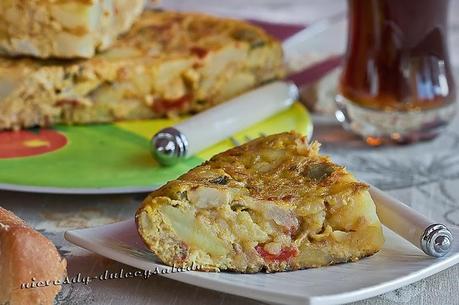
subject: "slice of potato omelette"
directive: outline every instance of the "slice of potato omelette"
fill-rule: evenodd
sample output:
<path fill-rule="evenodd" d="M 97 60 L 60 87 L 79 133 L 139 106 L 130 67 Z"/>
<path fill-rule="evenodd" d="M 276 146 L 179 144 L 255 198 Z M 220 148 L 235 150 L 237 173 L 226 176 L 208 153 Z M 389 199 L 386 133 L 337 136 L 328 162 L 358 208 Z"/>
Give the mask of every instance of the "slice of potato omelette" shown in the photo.
<path fill-rule="evenodd" d="M 183 267 L 199 266 L 201 270 L 211 271 L 228 270 L 240 272 L 256 272 L 263 270 L 269 272 L 295 270 L 352 261 L 376 253 L 382 246 L 384 241 L 381 224 L 376 214 L 375 206 L 369 194 L 367 185 L 358 181 L 343 167 L 332 163 L 329 157 L 319 155 L 319 144 L 315 142 L 309 145 L 306 138 L 294 132 L 288 132 L 260 138 L 219 154 L 175 180 L 168 183 L 148 196 L 136 213 L 137 230 L 145 243 L 165 264 Z"/>

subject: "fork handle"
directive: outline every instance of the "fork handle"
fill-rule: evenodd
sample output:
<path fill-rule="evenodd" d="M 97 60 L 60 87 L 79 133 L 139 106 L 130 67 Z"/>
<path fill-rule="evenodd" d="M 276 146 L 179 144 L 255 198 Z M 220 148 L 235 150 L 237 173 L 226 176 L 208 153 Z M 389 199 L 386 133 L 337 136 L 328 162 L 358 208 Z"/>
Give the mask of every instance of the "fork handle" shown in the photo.
<path fill-rule="evenodd" d="M 212 108 L 193 116 L 187 120 L 180 123 L 175 126 L 164 129 L 158 132 L 152 139 L 152 154 L 159 163 L 165 165 L 171 165 L 227 138 L 233 134 L 269 117 L 291 106 L 298 97 L 298 88 L 292 83 L 281 81 L 277 81 L 258 88 Z"/>

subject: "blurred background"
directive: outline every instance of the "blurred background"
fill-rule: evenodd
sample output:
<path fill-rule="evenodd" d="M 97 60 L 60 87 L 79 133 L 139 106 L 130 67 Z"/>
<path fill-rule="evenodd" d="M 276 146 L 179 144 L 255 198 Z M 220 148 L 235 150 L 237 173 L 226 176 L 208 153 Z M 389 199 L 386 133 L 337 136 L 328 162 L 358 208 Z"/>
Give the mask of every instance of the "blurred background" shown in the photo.
<path fill-rule="evenodd" d="M 202 0 L 163 0 L 160 7 L 188 11 L 202 11 L 214 14 L 241 18 L 258 19 L 272 22 L 285 23 L 308 24 L 336 14 L 340 12 L 346 11 L 346 1 L 332 0 L 253 0 L 249 1 L 243 0 L 222 1 Z M 459 13 L 459 1 L 454 0 L 450 2 L 450 13 L 449 17 L 450 29 L 449 37 L 450 41 L 450 54 L 453 66 L 459 67 Z"/>

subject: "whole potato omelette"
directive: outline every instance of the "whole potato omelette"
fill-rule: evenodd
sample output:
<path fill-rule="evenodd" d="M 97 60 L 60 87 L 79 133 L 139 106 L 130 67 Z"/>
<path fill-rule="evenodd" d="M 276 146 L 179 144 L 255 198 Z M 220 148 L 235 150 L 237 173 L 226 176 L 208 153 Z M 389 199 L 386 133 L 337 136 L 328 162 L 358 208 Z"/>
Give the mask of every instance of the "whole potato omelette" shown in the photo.
<path fill-rule="evenodd" d="M 185 13 L 165 11 L 145 11 L 135 22 L 128 32 L 113 43 L 109 49 L 86 60 L 45 60 L 26 58 L 12 58 L 0 57 L 0 130 L 21 129 L 38 126 L 47 127 L 57 124 L 85 124 L 147 119 L 195 113 L 209 108 L 269 81 L 284 77 L 283 53 L 280 43 L 260 28 L 243 21 L 222 18 L 196 13 Z M 2 36 L 0 23 L 0 43 Z"/>
<path fill-rule="evenodd" d="M 384 242 L 381 224 L 377 216 L 375 206 L 369 194 L 367 185 L 356 180 L 344 167 L 334 164 L 329 157 L 320 155 L 318 142 L 309 144 L 306 138 L 295 132 L 289 132 L 259 138 L 219 154 L 175 180 L 168 183 L 148 196 L 136 213 L 136 221 L 139 233 L 147 246 L 167 265 L 186 267 L 199 266 L 199 270 L 212 271 L 227 270 L 248 273 L 262 271 L 271 272 L 303 269 L 353 261 L 374 254 L 380 250 Z"/>

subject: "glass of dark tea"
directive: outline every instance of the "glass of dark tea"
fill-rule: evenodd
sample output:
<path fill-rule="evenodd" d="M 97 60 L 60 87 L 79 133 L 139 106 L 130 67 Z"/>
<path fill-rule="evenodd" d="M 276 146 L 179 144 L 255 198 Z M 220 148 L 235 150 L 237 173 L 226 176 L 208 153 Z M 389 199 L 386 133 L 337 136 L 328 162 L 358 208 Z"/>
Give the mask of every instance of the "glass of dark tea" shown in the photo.
<path fill-rule="evenodd" d="M 369 145 L 377 145 L 389 142 L 406 143 L 432 138 L 439 134 L 454 117 L 456 110 L 456 97 L 455 86 L 449 60 L 447 36 L 447 20 L 449 0 L 348 0 L 349 25 L 347 46 L 339 88 L 339 93 L 336 99 L 338 109 L 335 116 L 347 128 L 364 138 Z"/>

